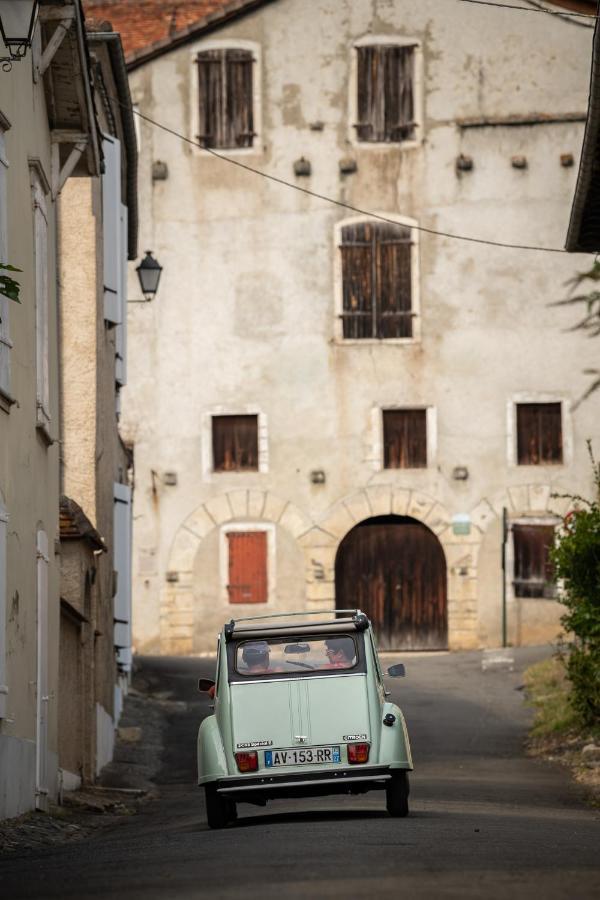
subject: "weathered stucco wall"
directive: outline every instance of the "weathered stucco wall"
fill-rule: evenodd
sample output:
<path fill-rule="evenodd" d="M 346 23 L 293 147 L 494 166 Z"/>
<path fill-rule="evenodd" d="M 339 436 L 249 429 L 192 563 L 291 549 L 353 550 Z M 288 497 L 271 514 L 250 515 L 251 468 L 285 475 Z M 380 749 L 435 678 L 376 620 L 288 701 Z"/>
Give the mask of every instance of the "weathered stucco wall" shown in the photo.
<path fill-rule="evenodd" d="M 155 303 L 130 306 L 130 384 L 124 409 L 124 428 L 135 444 L 134 603 L 136 645 L 139 652 L 211 650 L 216 620 L 242 611 L 223 606 L 217 531 L 227 522 L 281 523 L 294 510 L 281 551 L 281 569 L 295 572 L 299 547 L 304 555 L 304 579 L 277 580 L 277 607 L 333 605 L 336 546 L 355 523 L 371 516 L 395 512 L 424 520 L 440 538 L 447 560 L 450 647 L 497 644 L 500 555 L 495 536 L 504 504 L 513 516 L 547 516 L 565 507 L 548 499 L 552 490 L 588 493 L 591 485 L 584 438 L 600 436 L 594 402 L 571 408 L 588 384 L 582 370 L 594 365 L 595 347 L 578 333 L 564 333 L 574 314 L 547 305 L 564 295 L 564 281 L 587 264 L 583 259 L 465 243 L 423 233 L 418 238 L 417 339 L 403 343 L 368 341 L 343 344 L 337 337 L 338 257 L 336 226 L 354 214 L 238 169 L 141 121 L 140 196 L 142 245 L 152 247 L 165 270 Z M 578 156 L 584 124 L 568 118 L 586 109 L 591 30 L 542 15 L 523 19 L 499 10 L 433 2 L 350 2 L 281 0 L 134 70 L 131 77 L 132 93 L 143 114 L 193 139 L 196 134 L 194 60 L 199 49 L 243 41 L 254 50 L 260 99 L 256 146 L 233 157 L 257 168 L 352 205 L 430 228 L 495 240 L 562 247 L 577 169 L 560 166 L 561 153 Z M 352 125 L 352 58 L 354 42 L 368 34 L 417 39 L 422 51 L 422 139 L 412 147 L 356 145 Z M 206 470 L 206 417 L 216 411 L 243 412 L 249 408 L 266 414 L 268 473 L 215 473 Z M 508 404 L 522 398 L 564 401 L 565 463 L 559 466 L 516 466 L 509 453 Z M 436 438 L 427 470 L 382 470 L 377 410 L 390 405 L 433 408 Z M 513 614 L 512 640 L 527 642 L 555 635 L 558 605 L 529 601 L 543 625 L 532 629 L 523 605 L 520 626 Z M 564 113 L 566 122 L 471 127 L 467 120 Z M 454 514 L 471 514 L 471 535 L 454 536 L 450 523 Z M 312 163 L 312 176 L 295 179 L 292 164 L 302 155 Z M 152 182 L 151 167 L 155 160 L 168 162 L 168 180 Z M 460 153 L 473 157 L 473 171 L 457 174 L 456 161 Z M 357 162 L 356 173 L 341 176 L 338 162 L 349 156 Z M 323 468 L 327 483 L 313 486 L 309 472 Z M 456 465 L 469 468 L 466 482 L 451 478 Z M 513 168 L 511 157 L 525 154 L 528 168 Z M 260 495 L 281 500 L 258 508 L 253 499 Z M 177 472 L 177 485 L 164 485 L 163 472 Z M 140 296 L 132 272 L 130 297 Z"/>
<path fill-rule="evenodd" d="M 32 83 L 30 63 L 17 65 L 0 79 L 0 110 L 11 125 L 5 135 L 7 162 L 8 260 L 20 269 L 21 304 L 9 303 L 11 394 L 16 402 L 8 407 L 0 403 L 0 493 L 4 498 L 8 519 L 6 589 L 6 716 L 0 719 L 0 819 L 32 808 L 35 802 L 35 764 L 37 657 L 37 531 L 44 531 L 48 539 L 48 625 L 46 641 L 48 652 L 48 784 L 52 795 L 56 790 L 59 594 L 59 565 L 55 550 L 58 522 L 59 453 L 58 356 L 56 283 L 56 231 L 55 208 L 50 196 L 46 195 L 48 218 L 48 365 L 50 426 L 46 434 L 36 428 L 36 321 L 33 208 L 31 189 L 31 165 L 44 183 L 50 179 L 50 137 L 42 82 Z"/>

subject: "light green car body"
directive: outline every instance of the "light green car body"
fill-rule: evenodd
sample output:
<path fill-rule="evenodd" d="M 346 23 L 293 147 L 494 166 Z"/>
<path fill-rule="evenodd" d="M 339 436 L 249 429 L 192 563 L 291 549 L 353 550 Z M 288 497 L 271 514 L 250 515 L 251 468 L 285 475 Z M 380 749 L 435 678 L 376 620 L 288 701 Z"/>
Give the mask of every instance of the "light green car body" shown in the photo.
<path fill-rule="evenodd" d="M 261 797 L 296 796 L 287 792 L 293 788 L 305 796 L 344 792 L 357 793 L 384 787 L 395 773 L 413 770 L 408 734 L 403 714 L 398 706 L 389 702 L 371 628 L 365 617 L 357 610 L 362 630 L 356 629 L 361 650 L 361 672 L 293 673 L 280 678 L 241 679 L 228 671 L 227 640 L 232 639 L 225 627 L 219 638 L 214 714 L 205 718 L 199 728 L 197 745 L 198 784 L 238 801 L 261 802 Z M 329 762 L 285 767 L 285 771 L 266 768 L 264 751 L 299 747 L 299 739 L 303 747 L 340 746 L 340 763 Z M 357 740 L 371 744 L 368 763 L 349 765 L 347 746 Z M 235 752 L 254 750 L 258 753 L 258 771 L 244 774 L 238 771 Z M 305 633 L 301 620 L 294 632 L 287 632 L 293 641 Z M 339 620 L 341 631 L 344 623 L 351 620 Z"/>

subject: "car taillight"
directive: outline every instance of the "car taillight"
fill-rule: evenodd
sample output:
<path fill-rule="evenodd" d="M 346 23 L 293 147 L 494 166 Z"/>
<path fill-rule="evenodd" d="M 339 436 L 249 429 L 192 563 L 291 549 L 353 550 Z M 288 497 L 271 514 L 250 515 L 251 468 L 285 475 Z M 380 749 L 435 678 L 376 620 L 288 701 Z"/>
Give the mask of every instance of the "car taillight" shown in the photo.
<path fill-rule="evenodd" d="M 348 762 L 352 764 L 364 763 L 368 762 L 369 757 L 370 743 L 356 743 L 347 745 Z"/>
<path fill-rule="evenodd" d="M 241 752 L 235 753 L 236 762 L 240 772 L 250 772 L 258 770 L 258 756 L 256 751 L 252 751 L 250 752 Z"/>

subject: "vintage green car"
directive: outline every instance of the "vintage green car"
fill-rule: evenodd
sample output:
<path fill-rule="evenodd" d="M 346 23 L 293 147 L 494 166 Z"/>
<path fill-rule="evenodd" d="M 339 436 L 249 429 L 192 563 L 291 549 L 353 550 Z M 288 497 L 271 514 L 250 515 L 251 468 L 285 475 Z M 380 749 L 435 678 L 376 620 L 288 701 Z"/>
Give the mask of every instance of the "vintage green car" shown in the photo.
<path fill-rule="evenodd" d="M 388 700 L 370 622 L 358 609 L 320 614 L 294 613 L 234 620 L 225 625 L 218 641 L 216 682 L 200 678 L 199 688 L 214 697 L 214 714 L 203 719 L 198 732 L 198 784 L 205 788 L 208 825 L 219 829 L 235 818 L 237 802 L 265 805 L 269 799 L 328 795 L 342 793 L 356 794 L 378 789 L 385 790 L 387 809 L 392 816 L 407 816 L 409 788 L 408 772 L 413 769 L 407 731 L 401 710 Z M 403 665 L 388 668 L 388 676 L 404 675 Z"/>

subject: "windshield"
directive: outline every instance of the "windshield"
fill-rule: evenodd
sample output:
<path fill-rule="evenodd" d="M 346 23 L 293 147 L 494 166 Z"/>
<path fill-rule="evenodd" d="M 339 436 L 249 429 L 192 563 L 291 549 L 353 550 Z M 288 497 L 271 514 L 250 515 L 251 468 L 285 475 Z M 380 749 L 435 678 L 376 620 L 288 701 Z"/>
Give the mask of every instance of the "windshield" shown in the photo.
<path fill-rule="evenodd" d="M 240 642 L 236 647 L 235 666 L 237 673 L 246 677 L 274 674 L 296 674 L 307 671 L 329 671 L 354 669 L 358 660 L 357 648 L 354 636 L 340 634 L 331 636 L 260 639 Z"/>

